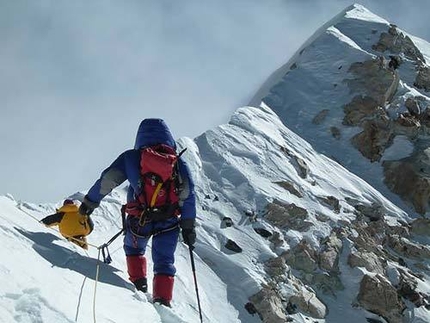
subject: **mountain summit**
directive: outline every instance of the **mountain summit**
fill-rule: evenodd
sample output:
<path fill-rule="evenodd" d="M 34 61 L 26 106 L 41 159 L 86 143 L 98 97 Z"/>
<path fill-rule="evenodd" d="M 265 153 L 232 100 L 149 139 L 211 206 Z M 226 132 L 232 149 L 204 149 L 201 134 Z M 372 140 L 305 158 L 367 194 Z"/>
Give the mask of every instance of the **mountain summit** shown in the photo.
<path fill-rule="evenodd" d="M 195 180 L 198 209 L 195 265 L 204 322 L 327 322 L 334 323 L 353 322 L 394 323 L 430 322 L 430 221 L 416 215 L 426 213 L 425 199 L 427 120 L 426 80 L 428 44 L 407 34 L 359 5 L 353 5 L 319 30 L 286 65 L 273 74 L 255 97 L 252 106 L 238 108 L 228 123 L 207 131 L 195 139 L 180 138 L 177 149 L 188 148 L 184 155 Z M 109 246 L 113 262 L 109 265 L 101 263 L 98 249 L 121 229 L 120 209 L 126 198 L 126 188 L 114 190 L 91 215 L 96 227 L 88 240 L 90 248 L 87 252 L 66 241 L 56 232 L 37 222 L 59 205 L 37 205 L 15 200 L 12 196 L 0 196 L 0 285 L 0 322 L 200 322 L 187 246 L 180 242 L 176 251 L 176 281 L 171 309 L 151 304 L 152 295 L 137 291 L 129 281 L 120 238 Z M 406 184 L 413 174 L 419 190 Z M 78 192 L 71 198 L 82 199 L 84 193 Z M 415 168 L 421 160 L 423 171 Z M 401 182 L 405 190 L 399 193 Z"/>
<path fill-rule="evenodd" d="M 353 5 L 318 30 L 299 50 L 290 61 L 272 75 L 252 100 L 252 105 L 258 105 L 262 100 L 278 115 L 286 126 L 309 142 L 318 151 L 334 159 L 381 191 L 394 202 L 410 212 L 424 215 L 429 213 L 430 187 L 430 118 L 429 100 L 430 82 L 430 44 L 410 35 L 359 5 Z"/>

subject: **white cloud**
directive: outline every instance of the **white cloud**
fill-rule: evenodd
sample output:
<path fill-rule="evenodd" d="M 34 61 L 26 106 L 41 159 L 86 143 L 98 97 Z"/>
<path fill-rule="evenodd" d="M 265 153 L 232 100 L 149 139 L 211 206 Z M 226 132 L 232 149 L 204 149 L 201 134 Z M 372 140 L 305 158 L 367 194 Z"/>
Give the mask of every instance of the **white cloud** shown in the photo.
<path fill-rule="evenodd" d="M 0 149 L 2 153 L 2 168 L 0 172 L 0 194 L 9 192 L 23 199 L 35 201 L 55 201 L 77 190 L 88 188 L 100 173 L 122 150 L 132 146 L 136 129 L 141 119 L 148 117 L 164 117 L 175 135 L 193 137 L 218 124 L 227 122 L 232 111 L 246 103 L 271 72 L 283 64 L 317 28 L 351 3 L 344 1 L 260 1 L 256 0 L 220 1 L 90 1 L 16 1 L 0 0 L 0 114 Z M 415 1 L 413 7 L 406 1 L 369 1 L 361 2 L 370 9 L 415 35 L 429 39 L 427 20 L 419 19 L 421 12 L 428 12 L 430 4 L 421 1 L 420 8 Z"/>

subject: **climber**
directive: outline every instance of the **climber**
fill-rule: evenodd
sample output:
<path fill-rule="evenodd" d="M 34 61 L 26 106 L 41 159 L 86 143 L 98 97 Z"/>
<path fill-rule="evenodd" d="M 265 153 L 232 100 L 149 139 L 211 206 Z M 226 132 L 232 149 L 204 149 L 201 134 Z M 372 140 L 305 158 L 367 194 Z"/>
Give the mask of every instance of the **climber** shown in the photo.
<path fill-rule="evenodd" d="M 137 134 L 134 149 L 126 150 L 107 168 L 102 172 L 101 176 L 89 190 L 80 207 L 80 213 L 89 216 L 107 194 L 126 180 L 129 182 L 126 210 L 124 247 L 129 278 L 138 291 L 147 292 L 147 263 L 145 255 L 145 251 L 148 241 L 152 236 L 152 255 L 154 276 L 153 281 L 153 301 L 170 307 L 173 294 L 174 277 L 176 270 L 174 264 L 174 254 L 177 244 L 179 233 L 181 227 L 184 241 L 191 249 L 196 240 L 195 225 L 196 210 L 194 186 L 188 167 L 180 155 L 176 154 L 176 144 L 169 129 L 162 119 L 146 119 L 141 122 Z"/>

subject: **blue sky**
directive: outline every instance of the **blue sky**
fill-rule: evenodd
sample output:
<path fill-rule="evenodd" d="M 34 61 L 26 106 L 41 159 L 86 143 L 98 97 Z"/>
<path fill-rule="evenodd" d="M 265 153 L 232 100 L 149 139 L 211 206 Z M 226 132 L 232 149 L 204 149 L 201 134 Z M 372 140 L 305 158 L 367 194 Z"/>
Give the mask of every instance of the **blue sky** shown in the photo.
<path fill-rule="evenodd" d="M 97 0 L 93 1 L 39 0 L 0 0 L 0 149 L 1 153 L 0 194 L 11 193 L 18 199 L 34 202 L 55 202 L 76 191 L 88 189 L 103 170 L 125 149 L 132 148 L 136 129 L 141 120 L 148 117 L 160 117 L 166 120 L 176 137 L 186 136 L 194 138 L 206 130 L 228 121 L 230 115 L 236 108 L 247 104 L 257 89 L 274 70 L 284 64 L 313 32 L 352 2 L 341 0 L 237 0 L 131 1 Z M 360 2 L 370 10 L 418 37 L 430 40 L 430 31 L 427 14 L 430 10 L 430 1 L 382 0 L 369 0 Z"/>

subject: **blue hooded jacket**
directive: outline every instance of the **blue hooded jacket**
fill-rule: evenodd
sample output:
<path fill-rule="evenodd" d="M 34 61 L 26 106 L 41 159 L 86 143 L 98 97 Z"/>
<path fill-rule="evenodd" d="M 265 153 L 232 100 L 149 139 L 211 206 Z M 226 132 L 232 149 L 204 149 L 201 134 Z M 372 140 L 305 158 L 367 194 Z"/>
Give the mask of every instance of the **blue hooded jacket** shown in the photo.
<path fill-rule="evenodd" d="M 127 150 L 120 155 L 110 166 L 103 171 L 100 177 L 90 189 L 86 197 L 97 206 L 102 199 L 116 187 L 122 184 L 125 180 L 129 180 L 129 186 L 127 198 L 127 202 L 136 201 L 141 192 L 140 184 L 141 180 L 140 167 L 141 149 L 145 147 L 152 146 L 158 144 L 166 144 L 176 149 L 176 143 L 170 131 L 165 122 L 161 119 L 144 119 L 140 125 L 136 137 L 134 149 Z M 179 158 L 178 163 L 179 169 L 179 173 L 184 185 L 179 197 L 179 204 L 181 211 L 181 219 L 194 219 L 196 216 L 196 206 L 194 188 L 194 184 L 188 167 L 183 159 Z"/>

